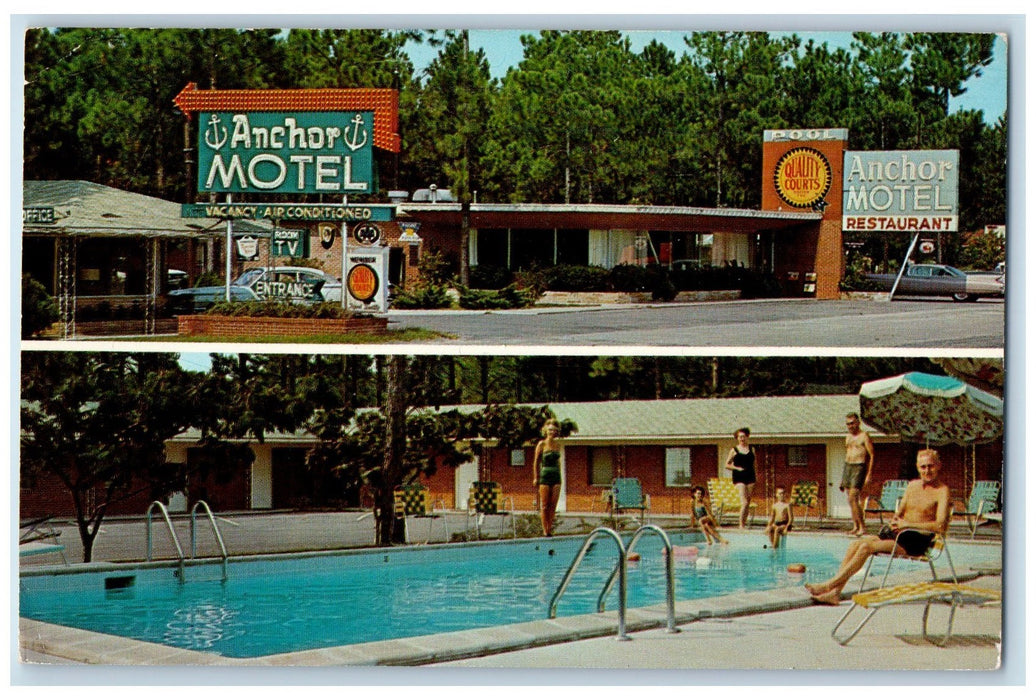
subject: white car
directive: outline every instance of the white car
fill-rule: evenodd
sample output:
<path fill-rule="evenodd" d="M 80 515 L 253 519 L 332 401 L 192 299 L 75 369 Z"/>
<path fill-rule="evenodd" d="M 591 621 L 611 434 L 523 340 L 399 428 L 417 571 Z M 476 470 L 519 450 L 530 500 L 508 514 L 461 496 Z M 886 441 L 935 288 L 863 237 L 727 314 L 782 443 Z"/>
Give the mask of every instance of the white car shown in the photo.
<path fill-rule="evenodd" d="M 909 266 L 896 289 L 896 295 L 942 296 L 949 295 L 956 301 L 974 301 L 981 297 L 1004 297 L 1004 278 L 1000 276 L 975 274 L 969 274 L 951 266 L 940 264 L 914 264 Z M 885 290 L 891 290 L 897 276 L 893 274 L 872 274 L 865 276 L 868 280 L 878 284 Z"/>
<path fill-rule="evenodd" d="M 252 268 L 246 270 L 230 284 L 231 300 L 238 301 L 275 299 L 299 303 L 340 302 L 342 298 L 342 283 L 334 276 L 315 268 L 287 266 L 279 266 L 270 268 Z M 173 290 L 169 294 L 170 307 L 174 314 L 188 314 L 203 311 L 226 298 L 226 287 L 222 285 Z"/>

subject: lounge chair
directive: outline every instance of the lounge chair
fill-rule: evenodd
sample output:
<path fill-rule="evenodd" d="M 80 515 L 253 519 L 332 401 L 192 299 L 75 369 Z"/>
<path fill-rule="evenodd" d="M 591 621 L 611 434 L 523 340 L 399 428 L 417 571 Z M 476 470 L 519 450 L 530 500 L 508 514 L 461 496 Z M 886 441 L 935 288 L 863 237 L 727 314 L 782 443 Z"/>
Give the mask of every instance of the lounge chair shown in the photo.
<path fill-rule="evenodd" d="M 955 507 L 954 512 L 964 514 L 973 539 L 977 529 L 983 520 L 988 521 L 1001 521 L 1001 517 L 996 517 L 997 504 L 1000 493 L 1000 483 L 996 481 L 976 481 L 972 489 L 967 504 L 961 504 L 959 509 Z"/>
<path fill-rule="evenodd" d="M 60 554 L 63 562 L 68 566 L 68 562 L 64 546 L 57 541 L 61 533 L 55 529 L 50 516 L 26 520 L 20 523 L 19 544 L 19 558 L 31 557 L 49 554 Z"/>
<path fill-rule="evenodd" d="M 617 517 L 625 510 L 639 510 L 642 525 L 645 519 L 646 512 L 650 507 L 650 497 L 643 492 L 639 479 L 632 477 L 621 477 L 613 480 L 609 502 L 609 507 L 613 522 L 617 523 Z"/>
<path fill-rule="evenodd" d="M 944 646 L 952 636 L 954 616 L 957 608 L 966 605 L 985 605 L 1001 602 L 1001 592 L 957 583 L 933 581 L 898 585 L 855 594 L 852 599 L 852 605 L 836 624 L 831 633 L 832 637 L 841 645 L 847 645 L 880 609 L 896 605 L 925 603 L 922 618 L 922 634 L 924 639 L 939 646 Z M 946 632 L 940 640 L 928 634 L 928 621 L 930 609 L 935 602 L 950 605 L 949 617 Z M 867 611 L 862 620 L 852 629 L 846 633 L 839 634 L 839 629 L 858 607 Z"/>
<path fill-rule="evenodd" d="M 791 499 L 790 506 L 793 508 L 797 506 L 803 507 L 803 524 L 807 523 L 810 508 L 816 509 L 818 523 L 821 517 L 818 507 L 819 500 L 818 496 L 819 492 L 819 486 L 818 482 L 812 481 L 803 481 L 793 484 L 791 491 Z"/>
<path fill-rule="evenodd" d="M 708 480 L 708 487 L 710 504 L 719 525 L 725 512 L 729 507 L 737 515 L 740 511 L 740 498 L 732 479 L 715 477 Z M 749 525 L 753 521 L 756 503 L 749 503 Z"/>
<path fill-rule="evenodd" d="M 877 611 L 888 606 L 911 603 L 926 603 L 923 618 L 922 632 L 925 639 L 941 646 L 949 639 L 952 633 L 953 616 L 958 606 L 972 604 L 983 604 L 1000 600 L 1000 592 L 960 585 L 944 535 L 938 534 L 935 538 L 931 547 L 922 555 L 911 557 L 895 553 L 874 555 L 869 560 L 863 572 L 859 590 L 852 598 L 852 604 L 832 629 L 831 636 L 843 646 L 853 639 Z M 887 581 L 895 560 L 906 560 L 926 562 L 929 566 L 932 577 L 931 581 L 888 586 Z M 937 602 L 948 603 L 951 607 L 947 631 L 941 641 L 936 641 L 928 636 L 927 625 L 930 605 Z M 875 589 L 864 591 L 871 565 L 877 557 L 888 557 L 888 565 L 880 583 Z M 858 608 L 867 609 L 867 613 L 855 628 L 846 633 L 839 633 L 839 629 Z M 940 581 L 934 564 L 941 556 L 945 556 L 951 577 L 951 581 Z"/>
<path fill-rule="evenodd" d="M 428 533 L 425 543 L 430 542 L 432 531 L 432 520 L 441 519 L 444 525 L 445 541 L 450 542 L 448 521 L 444 514 L 434 512 L 427 489 L 420 484 L 404 485 L 394 491 L 394 508 L 396 517 L 404 520 L 404 542 L 410 543 L 409 524 L 410 518 L 423 519 L 428 519 Z"/>
<path fill-rule="evenodd" d="M 909 482 L 905 480 L 888 480 L 883 483 L 881 494 L 877 499 L 871 496 L 867 497 L 864 504 L 865 514 L 876 513 L 883 525 L 883 513 L 894 514 Z"/>
<path fill-rule="evenodd" d="M 480 539 L 480 527 L 485 517 L 490 516 L 510 517 L 512 528 L 512 538 L 516 538 L 516 526 L 512 499 L 503 497 L 502 490 L 498 483 L 489 481 L 477 481 L 472 483 L 469 490 L 465 531 L 468 531 L 468 522 L 473 514 L 475 518 L 476 539 Z M 507 503 L 511 504 L 509 509 L 503 509 Z"/>

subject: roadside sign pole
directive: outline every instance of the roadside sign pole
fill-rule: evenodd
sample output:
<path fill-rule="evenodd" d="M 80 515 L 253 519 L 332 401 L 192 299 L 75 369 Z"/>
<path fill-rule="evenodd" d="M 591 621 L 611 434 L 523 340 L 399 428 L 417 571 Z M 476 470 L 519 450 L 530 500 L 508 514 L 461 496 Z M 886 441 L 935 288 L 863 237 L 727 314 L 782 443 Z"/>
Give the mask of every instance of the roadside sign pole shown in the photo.
<path fill-rule="evenodd" d="M 915 234 L 915 235 L 907 251 L 902 265 L 889 294 L 889 301 L 891 301 L 894 295 L 915 247 L 919 239 L 920 232 Z"/>
<path fill-rule="evenodd" d="M 341 227 L 342 256 L 341 263 L 341 307 L 344 311 L 348 309 L 347 298 L 349 293 L 346 276 L 347 268 L 348 240 L 348 225 L 347 221 L 343 219 Z M 348 206 L 348 195 L 342 195 L 343 206 Z"/>
<path fill-rule="evenodd" d="M 225 301 L 231 302 L 231 264 L 232 248 L 233 226 L 233 218 L 229 216 L 227 220 L 226 239 L 225 272 Z M 227 192 L 226 201 L 228 205 L 232 202 L 232 194 Z"/>

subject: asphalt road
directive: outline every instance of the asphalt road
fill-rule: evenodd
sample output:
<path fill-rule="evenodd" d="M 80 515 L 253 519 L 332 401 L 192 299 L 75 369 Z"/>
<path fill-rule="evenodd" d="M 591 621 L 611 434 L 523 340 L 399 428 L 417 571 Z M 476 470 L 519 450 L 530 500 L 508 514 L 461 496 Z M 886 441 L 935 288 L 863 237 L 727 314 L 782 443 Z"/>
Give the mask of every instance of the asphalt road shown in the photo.
<path fill-rule="evenodd" d="M 449 335 L 433 344 L 508 346 L 591 346 L 679 348 L 748 348 L 773 351 L 789 348 L 882 349 L 958 348 L 1003 350 L 1005 339 L 1004 300 L 983 300 L 973 303 L 955 303 L 945 298 L 886 301 L 864 300 L 763 300 L 677 304 L 623 305 L 573 308 L 550 307 L 502 311 L 389 311 L 390 329 L 423 328 Z"/>

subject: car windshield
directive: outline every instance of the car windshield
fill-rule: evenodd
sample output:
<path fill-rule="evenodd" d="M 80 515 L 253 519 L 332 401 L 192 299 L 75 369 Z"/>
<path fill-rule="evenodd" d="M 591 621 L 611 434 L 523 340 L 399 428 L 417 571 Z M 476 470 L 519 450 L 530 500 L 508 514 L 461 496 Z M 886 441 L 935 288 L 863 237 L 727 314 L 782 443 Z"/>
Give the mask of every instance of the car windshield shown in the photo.
<path fill-rule="evenodd" d="M 234 285 L 243 286 L 251 286 L 265 271 L 259 268 L 255 268 L 244 271 L 233 283 Z"/>
<path fill-rule="evenodd" d="M 945 266 L 944 268 L 947 273 L 952 276 L 959 277 L 966 277 L 966 273 L 954 267 L 950 266 Z"/>

